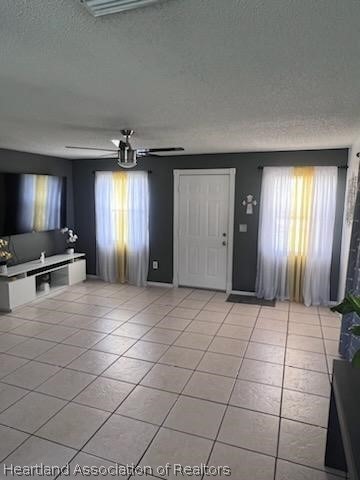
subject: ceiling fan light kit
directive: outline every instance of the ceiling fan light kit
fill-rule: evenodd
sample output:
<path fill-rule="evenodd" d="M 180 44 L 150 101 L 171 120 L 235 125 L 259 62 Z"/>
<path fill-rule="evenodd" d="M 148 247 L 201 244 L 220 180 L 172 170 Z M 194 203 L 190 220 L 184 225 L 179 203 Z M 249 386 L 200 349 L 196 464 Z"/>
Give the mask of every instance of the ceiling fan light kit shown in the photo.
<path fill-rule="evenodd" d="M 125 141 L 114 139 L 110 140 L 116 147 L 116 149 L 106 149 L 81 146 L 66 146 L 67 149 L 100 151 L 107 152 L 110 154 L 116 155 L 116 157 L 109 157 L 116 159 L 119 166 L 126 169 L 132 168 L 137 165 L 137 158 L 149 156 L 157 156 L 156 153 L 184 151 L 184 148 L 180 147 L 143 148 L 133 149 L 130 143 L 130 138 L 134 133 L 134 131 L 130 129 L 124 129 L 120 131 L 124 138 L 125 136 Z"/>
<path fill-rule="evenodd" d="M 130 10 L 141 8 L 158 2 L 161 0 L 79 0 L 87 9 L 93 16 L 97 17 L 105 15 L 119 13 Z"/>

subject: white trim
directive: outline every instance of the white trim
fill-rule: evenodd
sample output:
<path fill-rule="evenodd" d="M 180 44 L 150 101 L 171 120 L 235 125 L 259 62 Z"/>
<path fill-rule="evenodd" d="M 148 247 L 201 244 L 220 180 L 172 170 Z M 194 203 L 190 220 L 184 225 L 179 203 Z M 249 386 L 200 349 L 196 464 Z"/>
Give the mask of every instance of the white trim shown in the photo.
<path fill-rule="evenodd" d="M 147 281 L 147 286 L 161 287 L 172 288 L 174 287 L 173 283 L 158 282 L 154 281 Z"/>
<path fill-rule="evenodd" d="M 228 223 L 228 244 L 227 255 L 226 278 L 226 294 L 232 293 L 233 250 L 234 224 L 235 200 L 235 180 L 236 168 L 220 169 L 176 169 L 173 171 L 174 179 L 174 203 L 173 226 L 173 286 L 178 288 L 179 284 L 178 278 L 179 246 L 178 236 L 179 222 L 179 185 L 180 175 L 229 175 L 229 200 Z"/>
<path fill-rule="evenodd" d="M 255 297 L 256 296 L 255 292 L 247 291 L 241 291 L 235 290 L 231 290 L 231 292 L 229 293 L 233 294 L 247 296 Z"/>

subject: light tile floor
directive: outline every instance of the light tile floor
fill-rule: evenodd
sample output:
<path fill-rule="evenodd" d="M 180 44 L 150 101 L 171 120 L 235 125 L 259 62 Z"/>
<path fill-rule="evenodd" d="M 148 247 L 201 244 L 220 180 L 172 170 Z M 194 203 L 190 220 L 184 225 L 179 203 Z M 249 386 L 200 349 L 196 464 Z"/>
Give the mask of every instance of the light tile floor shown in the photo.
<path fill-rule="evenodd" d="M 336 357 L 340 318 L 326 309 L 278 302 L 275 308 L 225 303 L 225 293 L 189 289 L 145 288 L 107 284 L 96 280 L 91 280 L 0 317 L 0 459 L 2 463 L 24 465 L 35 463 L 108 466 L 114 463 L 152 466 L 154 478 L 162 477 L 155 467 L 170 464 L 230 466 L 233 480 L 337 480 L 342 472 L 328 471 L 323 466 L 332 361 Z M 222 474 L 210 478 L 229 478 Z M 180 478 L 172 473 L 168 478 Z"/>

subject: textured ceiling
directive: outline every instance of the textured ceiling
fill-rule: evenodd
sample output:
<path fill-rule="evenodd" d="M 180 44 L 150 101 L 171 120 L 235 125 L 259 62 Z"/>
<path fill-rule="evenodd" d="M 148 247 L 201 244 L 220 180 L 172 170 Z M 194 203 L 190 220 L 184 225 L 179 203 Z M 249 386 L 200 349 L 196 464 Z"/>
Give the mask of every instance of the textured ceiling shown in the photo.
<path fill-rule="evenodd" d="M 64 146 L 69 144 L 107 147 L 110 138 L 117 137 L 119 128 L 133 128 L 137 133 L 134 143 L 138 146 L 183 146 L 188 153 L 227 152 L 257 150 L 296 149 L 348 146 L 360 133 L 360 0 L 164 0 L 150 7 L 95 19 L 75 0 L 0 0 L 0 147 L 70 157 L 88 157 L 92 155 L 65 151 Z"/>

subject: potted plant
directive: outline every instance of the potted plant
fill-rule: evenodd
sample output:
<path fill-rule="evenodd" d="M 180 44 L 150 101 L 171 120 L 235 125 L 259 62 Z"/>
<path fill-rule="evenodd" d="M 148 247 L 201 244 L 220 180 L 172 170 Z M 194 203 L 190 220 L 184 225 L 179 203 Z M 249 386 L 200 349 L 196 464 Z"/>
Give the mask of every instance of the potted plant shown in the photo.
<path fill-rule="evenodd" d="M 0 274 L 7 274 L 7 262 L 12 258 L 12 254 L 8 251 L 8 241 L 0 238 Z"/>
<path fill-rule="evenodd" d="M 351 313 L 355 313 L 358 317 L 360 322 L 360 297 L 355 296 L 351 294 L 347 294 L 344 299 L 340 304 L 330 309 L 334 312 L 337 312 L 343 315 Z M 349 330 L 351 334 L 360 337 L 360 323 L 351 326 Z M 352 364 L 356 366 L 360 366 L 360 348 L 354 355 L 352 360 Z"/>
<path fill-rule="evenodd" d="M 60 232 L 67 235 L 66 242 L 68 246 L 67 250 L 66 250 L 68 254 L 74 254 L 74 248 L 75 244 L 78 239 L 78 235 L 73 232 L 75 231 L 72 230 L 67 227 L 63 228 Z"/>

